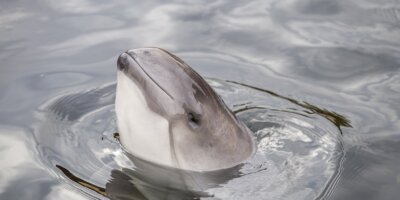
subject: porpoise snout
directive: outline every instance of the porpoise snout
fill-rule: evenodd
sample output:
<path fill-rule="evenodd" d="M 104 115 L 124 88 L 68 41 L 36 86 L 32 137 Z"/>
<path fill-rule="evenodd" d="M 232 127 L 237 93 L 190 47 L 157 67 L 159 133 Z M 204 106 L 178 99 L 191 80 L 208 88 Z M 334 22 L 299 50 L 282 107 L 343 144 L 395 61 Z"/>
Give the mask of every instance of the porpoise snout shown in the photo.
<path fill-rule="evenodd" d="M 125 70 L 133 63 L 137 64 L 139 65 L 137 60 L 136 59 L 138 55 L 136 54 L 138 53 L 134 51 L 136 50 L 128 50 L 120 55 L 117 61 L 117 65 L 119 70 Z M 142 53 L 147 54 L 148 54 L 148 51 L 145 51 Z"/>
<path fill-rule="evenodd" d="M 127 53 L 123 52 L 125 53 L 122 53 L 119 57 L 117 61 L 117 66 L 118 70 L 124 71 L 125 70 L 129 67 L 129 61 L 130 57 Z"/>

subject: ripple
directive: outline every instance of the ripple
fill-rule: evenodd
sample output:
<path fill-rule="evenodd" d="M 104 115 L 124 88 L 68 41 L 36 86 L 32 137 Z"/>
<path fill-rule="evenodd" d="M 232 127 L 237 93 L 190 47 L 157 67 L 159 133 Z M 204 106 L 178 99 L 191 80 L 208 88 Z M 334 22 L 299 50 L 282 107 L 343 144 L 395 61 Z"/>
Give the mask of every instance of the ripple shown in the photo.
<path fill-rule="evenodd" d="M 258 149 L 255 155 L 242 165 L 229 172 L 204 173 L 183 172 L 155 166 L 144 161 L 138 161 L 127 154 L 113 135 L 117 131 L 114 111 L 115 83 L 84 91 L 62 95 L 43 104 L 37 114 L 41 120 L 35 129 L 43 161 L 59 178 L 63 182 L 77 188 L 88 195 L 100 198 L 104 196 L 120 200 L 125 194 L 131 197 L 160 199 L 172 193 L 176 200 L 191 197 L 213 197 L 225 199 L 240 198 L 239 197 L 257 199 L 262 198 L 277 199 L 286 196 L 289 200 L 299 196 L 308 199 L 327 194 L 331 191 L 340 175 L 340 164 L 344 154 L 340 133 L 340 126 L 350 127 L 350 121 L 340 114 L 263 89 L 231 81 L 223 81 L 209 78 L 208 81 L 234 111 L 253 132 L 257 142 Z M 151 170 L 146 172 L 146 168 Z"/>

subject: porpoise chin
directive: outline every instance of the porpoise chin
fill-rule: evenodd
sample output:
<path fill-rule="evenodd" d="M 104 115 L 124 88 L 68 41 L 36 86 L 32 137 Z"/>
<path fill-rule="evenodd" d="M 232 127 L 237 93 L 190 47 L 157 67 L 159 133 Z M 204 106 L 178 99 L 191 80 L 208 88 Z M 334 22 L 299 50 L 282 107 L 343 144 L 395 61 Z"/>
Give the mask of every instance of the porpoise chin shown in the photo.
<path fill-rule="evenodd" d="M 117 85 L 115 107 L 120 140 L 127 152 L 137 157 L 160 165 L 192 171 L 213 171 L 233 167 L 243 162 L 253 154 L 255 150 L 254 140 L 250 131 L 228 108 L 222 100 L 203 78 L 181 59 L 167 51 L 159 48 L 141 48 L 130 50 L 121 54 L 118 59 Z"/>

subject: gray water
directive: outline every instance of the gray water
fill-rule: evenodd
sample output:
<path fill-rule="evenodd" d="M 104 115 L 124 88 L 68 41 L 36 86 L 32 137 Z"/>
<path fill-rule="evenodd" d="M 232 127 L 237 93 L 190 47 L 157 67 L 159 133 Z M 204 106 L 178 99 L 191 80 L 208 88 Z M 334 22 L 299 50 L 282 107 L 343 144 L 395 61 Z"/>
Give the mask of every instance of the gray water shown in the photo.
<path fill-rule="evenodd" d="M 396 0 L 346 0 L 190 1 L 160 2 L 119 0 L 115 1 L 71 0 L 67 1 L 45 0 L 36 1 L 18 0 L 12 1 L 2 0 L 0 4 L 0 200 L 73 199 L 252 199 L 350 199 L 392 200 L 400 198 L 400 5 Z M 253 131 L 258 147 L 256 154 L 228 175 L 224 172 L 213 176 L 224 180 L 207 180 L 208 185 L 200 190 L 192 190 L 190 184 L 208 176 L 190 175 L 192 179 L 183 183 L 163 184 L 165 174 L 175 174 L 169 170 L 151 166 L 153 178 L 140 169 L 141 162 L 134 162 L 119 143 L 115 121 L 114 105 L 116 70 L 116 60 L 119 54 L 128 49 L 148 46 L 162 47 L 179 56 L 203 76 L 241 120 Z"/>

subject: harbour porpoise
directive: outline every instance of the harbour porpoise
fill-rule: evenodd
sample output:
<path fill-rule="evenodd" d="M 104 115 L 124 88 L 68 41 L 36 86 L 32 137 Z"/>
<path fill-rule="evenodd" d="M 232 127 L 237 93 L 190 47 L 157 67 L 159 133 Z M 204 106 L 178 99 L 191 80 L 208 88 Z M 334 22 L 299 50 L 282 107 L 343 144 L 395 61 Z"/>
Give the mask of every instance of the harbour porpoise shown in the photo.
<path fill-rule="evenodd" d="M 254 153 L 255 149 L 254 140 L 250 131 L 229 109 L 207 82 L 185 62 L 171 53 L 161 48 L 141 48 L 129 50 L 123 53 L 118 57 L 117 84 L 115 107 L 120 140 L 127 152 L 141 159 L 163 166 L 194 171 L 210 171 L 230 168 L 242 163 Z"/>

